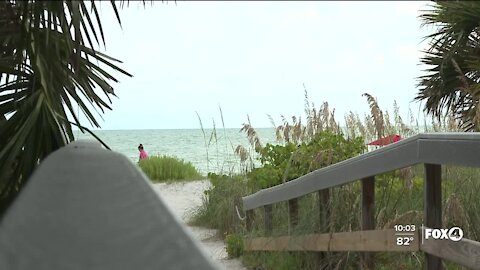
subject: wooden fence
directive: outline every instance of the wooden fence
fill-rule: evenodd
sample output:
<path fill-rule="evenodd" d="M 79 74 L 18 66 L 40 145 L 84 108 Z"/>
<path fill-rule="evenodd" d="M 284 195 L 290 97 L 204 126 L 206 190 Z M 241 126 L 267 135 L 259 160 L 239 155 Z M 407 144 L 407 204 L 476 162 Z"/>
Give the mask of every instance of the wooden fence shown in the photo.
<path fill-rule="evenodd" d="M 245 251 L 356 251 L 363 252 L 363 263 L 369 270 L 374 266 L 374 252 L 403 252 L 422 251 L 425 255 L 425 270 L 442 269 L 442 258 L 473 269 L 480 269 L 480 243 L 464 238 L 459 241 L 424 239 L 425 228 L 442 228 L 441 179 L 441 165 L 480 167 L 480 133 L 436 133 L 434 134 L 420 134 L 376 150 L 315 171 L 291 181 L 259 191 L 243 198 L 243 207 L 246 212 L 246 230 L 251 231 L 255 215 L 253 210 L 263 207 L 265 237 L 249 238 L 245 239 Z M 392 229 L 381 230 L 375 229 L 375 175 L 381 174 L 417 164 L 425 164 L 424 201 L 424 227 L 419 226 L 414 230 L 406 233 L 415 240 L 407 246 L 397 244 L 396 240 L 401 233 Z M 298 198 L 317 191 L 320 199 L 320 224 L 325 227 L 330 216 L 330 210 L 327 206 L 332 188 L 349 183 L 360 180 L 362 185 L 361 216 L 361 231 L 272 237 L 273 204 L 288 201 L 289 226 L 292 228 L 298 225 Z"/>

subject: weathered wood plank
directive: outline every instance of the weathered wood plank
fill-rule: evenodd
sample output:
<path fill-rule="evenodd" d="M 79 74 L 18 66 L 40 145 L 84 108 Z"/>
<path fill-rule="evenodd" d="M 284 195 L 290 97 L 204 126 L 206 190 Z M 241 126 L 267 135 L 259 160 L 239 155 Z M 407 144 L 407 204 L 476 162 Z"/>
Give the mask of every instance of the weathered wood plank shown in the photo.
<path fill-rule="evenodd" d="M 436 133 L 434 134 L 419 134 L 373 151 L 317 170 L 292 181 L 259 191 L 243 198 L 244 209 L 247 210 L 300 197 L 313 192 L 349 183 L 368 176 L 376 175 L 420 163 L 445 164 L 464 166 L 480 167 L 480 159 L 476 158 L 480 149 L 480 133 Z"/>
<path fill-rule="evenodd" d="M 442 228 L 442 208 L 441 177 L 441 165 L 433 164 L 425 164 L 424 199 L 424 218 L 426 227 L 433 228 Z M 442 270 L 442 265 L 441 258 L 435 256 L 431 254 L 425 253 L 425 268 L 428 270 Z"/>
<path fill-rule="evenodd" d="M 325 233 L 329 231 L 330 217 L 331 212 L 330 193 L 330 189 L 325 189 L 317 192 L 318 194 L 319 218 L 319 224 L 318 228 L 316 232 L 319 233 Z M 324 260 L 330 256 L 330 252 L 316 252 L 316 260 L 320 263 L 327 261 L 329 263 L 321 270 L 332 269 L 331 260 Z"/>
<path fill-rule="evenodd" d="M 319 201 L 319 231 L 317 231 L 321 233 L 323 232 L 327 232 L 329 223 L 330 221 L 330 189 L 323 189 L 325 190 L 318 191 Z"/>
<path fill-rule="evenodd" d="M 395 232 L 392 228 L 387 230 L 375 230 L 367 231 L 345 232 L 329 234 L 311 234 L 299 236 L 263 237 L 249 239 L 245 239 L 245 250 L 252 251 L 381 251 L 410 252 L 419 250 L 418 233 L 415 233 L 415 239 L 410 246 L 401 246 L 397 245 Z"/>
<path fill-rule="evenodd" d="M 253 227 L 254 217 L 254 210 L 247 210 L 246 213 L 246 228 L 247 232 L 251 232 Z"/>
<path fill-rule="evenodd" d="M 376 177 L 373 176 L 362 179 L 362 230 L 375 230 L 375 178 Z M 363 264 L 366 269 L 373 269 L 373 265 L 374 253 L 370 252 L 363 253 Z"/>
<path fill-rule="evenodd" d="M 298 199 L 293 199 L 288 201 L 289 217 L 289 233 L 291 233 L 295 228 L 298 224 Z"/>
<path fill-rule="evenodd" d="M 266 236 L 270 236 L 272 234 L 273 228 L 273 210 L 272 205 L 265 205 L 264 208 L 264 222 L 265 234 Z"/>
<path fill-rule="evenodd" d="M 375 210 L 375 188 L 374 186 L 375 180 L 374 176 L 362 179 L 362 230 L 373 230 L 375 227 L 375 216 L 374 218 Z"/>
<path fill-rule="evenodd" d="M 480 242 L 479 242 L 464 238 L 460 241 L 456 242 L 449 240 L 438 240 L 432 239 L 424 240 L 422 245 L 420 245 L 420 250 L 431 255 L 445 259 L 454 262 L 472 269 L 480 269 Z"/>

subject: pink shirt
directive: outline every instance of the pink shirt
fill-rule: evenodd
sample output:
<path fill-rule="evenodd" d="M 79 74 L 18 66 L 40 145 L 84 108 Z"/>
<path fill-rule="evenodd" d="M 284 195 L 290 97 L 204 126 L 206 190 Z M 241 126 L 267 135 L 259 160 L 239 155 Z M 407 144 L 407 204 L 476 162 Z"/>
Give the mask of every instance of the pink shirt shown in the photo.
<path fill-rule="evenodd" d="M 146 152 L 147 151 L 141 150 L 140 151 L 140 160 L 143 160 L 148 158 L 148 156 Z"/>

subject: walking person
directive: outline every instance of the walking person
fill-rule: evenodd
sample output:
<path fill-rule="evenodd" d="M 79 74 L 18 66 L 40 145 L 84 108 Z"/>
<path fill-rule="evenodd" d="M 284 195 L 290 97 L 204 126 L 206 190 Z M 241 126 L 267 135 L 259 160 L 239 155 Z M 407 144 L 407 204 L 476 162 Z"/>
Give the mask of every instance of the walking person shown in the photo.
<path fill-rule="evenodd" d="M 140 144 L 138 147 L 139 152 L 140 152 L 139 156 L 139 160 L 143 160 L 148 159 L 148 155 L 146 151 L 144 149 L 143 144 Z"/>

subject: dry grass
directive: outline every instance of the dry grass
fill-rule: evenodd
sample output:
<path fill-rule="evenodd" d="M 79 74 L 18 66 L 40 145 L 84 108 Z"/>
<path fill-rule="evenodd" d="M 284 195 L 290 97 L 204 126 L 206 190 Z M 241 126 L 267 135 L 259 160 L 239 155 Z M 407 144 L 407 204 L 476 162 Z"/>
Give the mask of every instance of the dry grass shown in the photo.
<path fill-rule="evenodd" d="M 443 220 L 443 224 L 454 224 L 455 226 L 459 226 L 463 228 L 468 230 L 467 226 L 469 225 L 467 219 L 463 205 L 465 205 L 461 201 L 458 195 L 454 192 L 448 196 L 444 210 Z"/>
<path fill-rule="evenodd" d="M 400 108 L 396 102 L 393 103 L 393 114 L 383 109 L 374 97 L 367 93 L 363 95 L 366 99 L 370 112 L 362 117 L 352 111 L 344 115 L 345 127 L 341 128 L 335 118 L 335 112 L 326 101 L 319 108 L 309 101 L 307 92 L 305 89 L 305 118 L 298 116 L 285 117 L 281 115 L 281 125 L 276 126 L 273 118 L 269 115 L 270 121 L 275 128 L 276 137 L 279 144 L 308 142 L 322 131 L 328 131 L 339 134 L 351 139 L 361 136 L 366 142 L 387 136 L 397 134 L 404 138 L 410 137 L 421 132 L 457 132 L 462 131 L 460 122 L 452 116 L 445 116 L 438 118 L 429 118 L 424 115 L 424 121 L 422 127 L 409 108 L 407 116 L 408 123 L 401 117 Z M 423 171 L 419 172 L 418 167 L 409 167 L 377 177 L 376 185 L 382 184 L 375 189 L 378 195 L 376 202 L 376 223 L 379 228 L 390 228 L 395 224 L 421 224 L 423 217 L 422 181 Z M 358 216 L 351 215 L 360 211 L 360 192 L 358 185 L 351 184 L 332 189 L 332 196 L 329 202 L 331 213 L 327 231 L 343 231 L 358 230 L 361 223 Z M 450 188 L 445 191 L 444 224 L 459 226 L 472 235 L 480 234 L 471 227 L 479 221 L 479 217 L 468 214 L 480 208 L 474 201 L 461 201 L 465 196 L 460 196 Z M 317 223 L 319 200 L 318 196 L 313 196 L 299 208 L 303 216 L 299 223 L 299 228 L 305 232 L 313 231 L 319 228 Z M 243 125 L 242 131 L 246 134 L 252 147 L 257 153 L 261 147 L 260 139 L 248 119 L 248 123 Z M 235 152 L 245 163 L 252 158 L 248 149 L 239 146 Z M 339 253 L 332 257 L 336 262 L 349 260 L 347 253 Z M 413 254 L 412 267 L 407 269 L 416 269 L 419 265 L 417 255 Z M 286 220 L 280 220 L 274 225 L 281 230 L 285 230 Z M 389 258 L 390 263 L 400 262 L 405 257 Z M 328 153 L 318 153 L 319 158 Z M 452 185 L 457 185 L 458 181 L 452 181 Z M 315 163 L 315 156 L 311 162 Z"/>
<path fill-rule="evenodd" d="M 377 139 L 384 137 L 385 133 L 385 127 L 390 125 L 389 121 L 385 122 L 384 119 L 384 115 L 377 102 L 375 98 L 369 94 L 367 93 L 363 93 L 365 94 L 361 95 L 367 97 L 367 100 L 370 107 L 370 111 L 371 117 L 373 121 L 375 130 L 377 135 Z M 387 112 L 387 116 L 388 118 L 388 114 Z"/>
<path fill-rule="evenodd" d="M 399 134 L 402 138 L 406 138 L 422 132 L 457 132 L 462 131 L 460 127 L 461 123 L 452 116 L 445 116 L 441 118 L 432 118 L 429 125 L 425 120 L 422 128 L 410 109 L 408 115 L 409 123 L 404 122 L 400 114 L 400 108 L 396 102 L 393 103 L 393 119 L 391 119 L 390 113 L 386 110 L 382 110 L 377 100 L 371 95 L 367 93 L 363 94 L 369 107 L 369 114 L 364 115 L 363 120 L 358 114 L 351 111 L 344 115 L 345 125 L 343 129 L 335 118 L 335 110 L 330 108 L 328 102 L 324 102 L 319 108 L 316 108 L 314 103 L 309 101 L 308 93 L 305 88 L 305 106 L 304 111 L 306 118 L 306 122 L 302 121 L 302 116 L 292 116 L 288 118 L 283 115 L 279 115 L 283 124 L 277 126 L 272 116 L 268 115 L 270 122 L 275 128 L 276 139 L 279 144 L 290 143 L 300 144 L 304 142 L 307 143 L 318 134 L 324 131 L 328 131 L 338 134 L 342 134 L 348 138 L 363 137 L 366 143 L 386 136 Z M 253 152 L 258 153 L 263 146 L 258 135 L 247 116 L 247 123 L 244 123 L 240 131 L 245 133 L 247 137 Z M 254 159 L 252 151 L 242 146 L 236 146 L 235 154 L 244 162 Z"/>
<path fill-rule="evenodd" d="M 247 116 L 248 122 L 243 124 L 243 125 L 240 131 L 242 132 L 242 131 L 246 133 L 248 139 L 250 144 L 255 151 L 256 152 L 258 153 L 263 147 L 261 143 L 260 139 L 256 131 L 251 124 L 248 114 Z"/>

